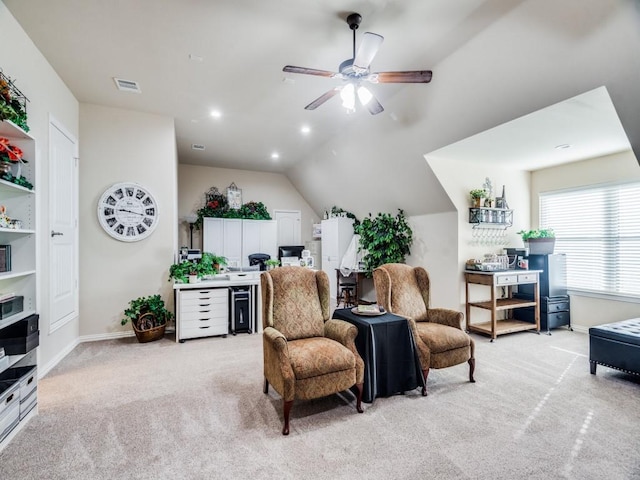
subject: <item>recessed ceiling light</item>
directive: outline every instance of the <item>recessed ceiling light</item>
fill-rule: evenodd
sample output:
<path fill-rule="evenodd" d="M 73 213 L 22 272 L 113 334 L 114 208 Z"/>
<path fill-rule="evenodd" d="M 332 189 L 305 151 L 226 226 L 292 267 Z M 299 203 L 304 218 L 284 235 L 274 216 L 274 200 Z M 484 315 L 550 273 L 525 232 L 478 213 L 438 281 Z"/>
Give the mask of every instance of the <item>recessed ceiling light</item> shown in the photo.
<path fill-rule="evenodd" d="M 300 130 L 302 134 L 306 134 L 305 135 L 310 133 L 311 129 L 308 125 L 303 125 Z"/>
<path fill-rule="evenodd" d="M 271 159 L 272 159 L 276 160 L 280 158 L 280 156 L 278 152 L 273 152 L 271 155 Z"/>
<path fill-rule="evenodd" d="M 555 149 L 559 150 L 571 148 L 571 145 L 569 144 L 561 144 L 556 146 L 555 145 Z"/>
<path fill-rule="evenodd" d="M 202 61 L 203 63 L 203 57 L 195 54 L 189 54 L 189 59 L 195 62 L 201 63 Z"/>
<path fill-rule="evenodd" d="M 204 151 L 206 147 L 204 146 L 206 145 L 198 144 L 192 144 L 191 147 L 194 150 Z"/>
<path fill-rule="evenodd" d="M 222 112 L 218 110 L 212 110 L 211 112 L 211 116 L 216 119 L 221 118 L 222 114 Z"/>

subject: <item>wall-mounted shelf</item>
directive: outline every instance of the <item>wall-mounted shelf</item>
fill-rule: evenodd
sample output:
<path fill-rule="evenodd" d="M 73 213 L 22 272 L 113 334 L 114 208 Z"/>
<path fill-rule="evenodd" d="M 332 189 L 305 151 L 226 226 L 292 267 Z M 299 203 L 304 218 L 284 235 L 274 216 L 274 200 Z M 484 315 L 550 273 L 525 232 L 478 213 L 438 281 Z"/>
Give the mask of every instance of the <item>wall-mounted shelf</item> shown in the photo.
<path fill-rule="evenodd" d="M 480 207 L 469 207 L 469 223 L 473 224 L 473 228 L 503 228 L 505 229 L 513 225 L 513 210 L 496 208 Z"/>

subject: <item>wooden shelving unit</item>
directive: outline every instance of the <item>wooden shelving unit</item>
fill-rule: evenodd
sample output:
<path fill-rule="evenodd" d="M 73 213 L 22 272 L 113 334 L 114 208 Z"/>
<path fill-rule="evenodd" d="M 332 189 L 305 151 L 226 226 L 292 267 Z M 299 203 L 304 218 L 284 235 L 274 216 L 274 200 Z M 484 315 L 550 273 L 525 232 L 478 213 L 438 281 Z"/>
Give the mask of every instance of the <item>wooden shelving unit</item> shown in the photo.
<path fill-rule="evenodd" d="M 540 331 L 539 286 L 539 278 L 540 270 L 522 270 L 518 271 L 511 270 L 507 271 L 485 272 L 465 271 L 466 313 L 466 331 L 490 335 L 492 341 L 499 335 L 521 331 L 532 330 Z M 535 316 L 535 323 L 517 320 L 510 318 L 498 319 L 497 312 L 510 310 L 534 306 Z M 469 286 L 474 284 L 489 286 L 491 290 L 491 300 L 475 301 L 470 301 L 470 290 Z M 535 295 L 533 300 L 513 298 L 512 286 L 522 284 L 534 284 Z M 472 307 L 488 310 L 491 314 L 491 320 L 487 322 L 471 323 L 471 313 Z M 506 296 L 498 296 L 498 288 L 506 288 Z"/>

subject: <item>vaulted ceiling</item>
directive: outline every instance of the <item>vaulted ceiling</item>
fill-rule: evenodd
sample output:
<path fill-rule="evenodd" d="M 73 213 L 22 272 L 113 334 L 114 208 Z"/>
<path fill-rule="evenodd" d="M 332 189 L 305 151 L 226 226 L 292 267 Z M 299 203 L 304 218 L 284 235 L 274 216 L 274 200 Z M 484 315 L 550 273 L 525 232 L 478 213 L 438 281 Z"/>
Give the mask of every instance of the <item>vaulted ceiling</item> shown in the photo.
<path fill-rule="evenodd" d="M 594 105 L 587 105 L 578 132 L 585 156 L 605 154 L 625 147 L 624 132 L 634 146 L 640 145 L 640 9 L 636 0 L 290 0 L 113 0 L 2 0 L 79 101 L 174 116 L 180 163 L 286 173 L 317 213 L 334 204 L 356 212 L 406 210 L 409 215 L 445 211 L 451 206 L 423 156 L 472 136 L 495 149 L 483 157 L 477 143 L 462 143 L 456 154 L 477 161 L 500 158 L 496 145 L 500 145 L 511 166 L 532 169 L 543 167 L 534 160 L 549 155 L 535 149 L 557 141 L 563 122 L 550 129 L 548 121 L 528 114 L 558 103 L 551 115 L 575 127 L 577 114 L 562 110 L 562 101 L 604 86 L 614 106 L 599 94 Z M 380 84 L 370 87 L 386 110 L 374 116 L 361 109 L 347 116 L 336 97 L 312 112 L 303 107 L 338 84 L 340 80 L 282 73 L 283 66 L 289 64 L 334 71 L 352 52 L 352 34 L 344 19 L 353 11 L 364 17 L 357 36 L 368 30 L 386 37 L 371 67 L 375 71 L 431 69 L 434 73 L 431 84 Z M 514 130 L 494 128 L 527 115 L 526 130 L 533 136 L 514 143 Z M 139 82 L 142 93 L 121 92 L 116 88 L 113 77 Z M 621 122 L 611 129 L 597 121 L 602 118 L 616 118 Z M 555 156 L 553 162 L 577 161 L 575 149 L 569 157 Z M 544 132 L 553 133 L 555 138 L 542 141 Z M 212 118 L 211 110 L 219 110 L 221 118 Z M 491 130 L 490 140 L 477 134 Z M 204 150 L 192 150 L 192 144 L 204 145 Z M 566 104 L 575 113 L 576 102 Z M 307 135 L 299 130 L 309 126 Z"/>

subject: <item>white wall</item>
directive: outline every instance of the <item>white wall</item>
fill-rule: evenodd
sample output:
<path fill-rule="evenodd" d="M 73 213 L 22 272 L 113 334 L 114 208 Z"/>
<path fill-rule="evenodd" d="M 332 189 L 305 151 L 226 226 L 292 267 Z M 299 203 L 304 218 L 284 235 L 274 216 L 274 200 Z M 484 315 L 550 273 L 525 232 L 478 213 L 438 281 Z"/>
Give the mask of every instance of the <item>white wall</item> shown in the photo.
<path fill-rule="evenodd" d="M 531 217 L 537 227 L 539 215 L 538 195 L 543 192 L 560 190 L 598 184 L 629 181 L 640 181 L 640 167 L 634 153 L 630 151 L 540 170 L 533 172 L 531 176 Z M 640 317 L 640 303 L 632 303 L 584 296 L 576 294 L 571 294 L 571 322 L 576 330 L 586 330 L 591 326 L 632 318 Z"/>
<path fill-rule="evenodd" d="M 80 336 L 88 338 L 98 338 L 118 332 L 132 333 L 131 325 L 121 326 L 120 321 L 129 301 L 138 297 L 160 293 L 171 310 L 173 306 L 172 286 L 168 281 L 168 271 L 177 248 L 177 166 L 174 123 L 172 118 L 88 104 L 81 104 L 80 119 L 82 140 L 80 148 L 80 310 L 81 317 Z M 137 182 L 149 189 L 158 202 L 159 224 L 151 235 L 142 241 L 129 243 L 113 239 L 99 225 L 96 213 L 97 203 L 101 195 L 108 186 L 121 181 Z"/>
<path fill-rule="evenodd" d="M 475 163 L 433 158 L 426 155 L 427 164 L 433 171 L 451 200 L 457 213 L 457 235 L 450 239 L 453 244 L 457 244 L 457 260 L 455 264 L 445 266 L 456 270 L 457 302 L 456 309 L 465 311 L 465 296 L 463 270 L 466 260 L 470 258 L 482 258 L 485 253 L 501 253 L 503 248 L 508 247 L 520 248 L 524 246 L 517 231 L 530 228 L 530 172 L 500 168 L 489 165 L 483 165 Z M 472 224 L 467 221 L 470 204 L 469 190 L 482 187 L 486 177 L 491 179 L 494 189 L 494 196 L 501 196 L 503 184 L 509 208 L 513 210 L 513 226 L 508 228 L 506 245 L 492 246 L 474 244 Z M 473 285 L 470 293 L 473 299 L 488 296 L 486 288 Z M 476 312 L 477 308 L 474 312 L 474 322 L 486 312 Z"/>
<path fill-rule="evenodd" d="M 49 226 L 48 196 L 49 168 L 49 124 L 51 115 L 70 133 L 78 139 L 79 117 L 79 104 L 70 91 L 25 33 L 3 3 L 0 1 L 0 66 L 6 75 L 16 80 L 16 85 L 30 100 L 27 107 L 29 131 L 37 141 L 36 150 L 36 177 L 34 182 L 37 202 L 37 267 L 39 272 L 37 286 L 37 308 L 40 318 L 39 371 L 46 371 L 48 365 L 54 362 L 75 345 L 79 330 L 79 318 L 74 319 L 53 333 L 49 332 L 50 319 L 49 314 L 49 270 L 48 266 Z"/>
<path fill-rule="evenodd" d="M 221 193 L 226 194 L 226 189 L 233 181 L 242 191 L 242 202 L 257 201 L 264 203 L 272 217 L 274 210 L 301 210 L 301 236 L 302 244 L 312 238 L 312 225 L 319 222 L 319 218 L 306 201 L 284 175 L 251 171 L 180 164 L 178 168 L 178 219 L 183 218 L 188 215 L 194 215 L 199 208 L 204 205 L 205 192 L 215 186 Z M 188 224 L 183 221 L 179 221 L 179 245 L 189 245 L 189 233 Z M 193 242 L 194 248 L 201 248 L 201 232 L 194 229 Z"/>

